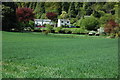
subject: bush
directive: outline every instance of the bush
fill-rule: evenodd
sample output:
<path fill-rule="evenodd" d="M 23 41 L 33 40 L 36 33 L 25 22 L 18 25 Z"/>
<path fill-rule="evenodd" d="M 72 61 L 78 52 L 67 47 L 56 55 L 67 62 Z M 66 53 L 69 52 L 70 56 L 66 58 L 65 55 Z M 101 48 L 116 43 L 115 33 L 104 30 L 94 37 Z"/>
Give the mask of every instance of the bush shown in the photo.
<path fill-rule="evenodd" d="M 97 29 L 99 22 L 98 21 L 95 17 L 91 16 L 93 17 L 87 17 L 80 20 L 80 24 L 81 28 L 84 28 L 88 30 L 97 30 Z"/>
<path fill-rule="evenodd" d="M 69 25 L 63 25 L 60 27 L 65 28 L 69 28 Z"/>
<path fill-rule="evenodd" d="M 53 26 L 52 26 L 48 24 L 44 25 L 46 26 L 46 30 L 51 33 L 52 29 L 53 31 Z"/>
<path fill-rule="evenodd" d="M 76 29 L 71 29 L 72 33 L 75 34 L 84 34 L 88 33 L 88 31 L 84 29 L 80 28 L 74 28 Z"/>
<path fill-rule="evenodd" d="M 71 24 L 75 23 L 77 20 L 77 18 L 71 18 L 70 21 Z"/>
<path fill-rule="evenodd" d="M 60 31 L 67 33 L 80 34 L 85 34 L 89 32 L 85 29 L 79 28 L 64 28 Z"/>
<path fill-rule="evenodd" d="M 34 26 L 34 21 L 30 20 L 29 23 L 29 28 L 30 26 L 33 30 Z"/>
<path fill-rule="evenodd" d="M 46 35 L 48 35 L 49 31 L 48 32 L 47 30 L 42 32 Z"/>
<path fill-rule="evenodd" d="M 43 32 L 47 30 L 47 28 L 43 27 L 39 29 Z"/>
<path fill-rule="evenodd" d="M 113 36 L 111 37 L 119 36 L 119 33 L 120 29 L 119 24 L 116 23 L 115 20 L 109 20 L 106 24 L 104 30 L 107 34 L 108 32 L 108 35 Z"/>
<path fill-rule="evenodd" d="M 56 33 L 60 33 L 60 32 L 62 29 L 62 27 L 56 27 L 58 28 L 54 28 L 54 29 Z"/>
<path fill-rule="evenodd" d="M 71 30 L 73 34 L 77 34 L 81 32 L 80 31 L 79 29 L 74 29 L 72 30 Z"/>
<path fill-rule="evenodd" d="M 71 34 L 71 30 L 69 29 L 64 29 L 64 32 L 67 34 Z"/>
<path fill-rule="evenodd" d="M 114 17 L 115 16 L 113 16 L 110 14 L 105 14 L 104 16 L 100 17 L 99 22 L 101 27 L 105 27 L 104 26 L 107 22 L 109 20 Z"/>
<path fill-rule="evenodd" d="M 23 31 L 23 30 L 25 27 L 27 25 L 22 22 L 18 22 L 17 25 L 17 27 L 16 27 L 18 31 Z"/>

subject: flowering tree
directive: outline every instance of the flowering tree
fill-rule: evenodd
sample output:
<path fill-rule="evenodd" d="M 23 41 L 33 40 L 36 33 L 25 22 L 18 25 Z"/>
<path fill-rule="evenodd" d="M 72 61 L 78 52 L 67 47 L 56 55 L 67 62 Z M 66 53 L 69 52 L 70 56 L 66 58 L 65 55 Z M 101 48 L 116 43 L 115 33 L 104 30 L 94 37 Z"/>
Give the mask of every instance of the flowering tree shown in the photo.
<path fill-rule="evenodd" d="M 56 20 L 57 16 L 57 14 L 53 12 L 48 12 L 46 15 L 48 19 L 50 19 L 54 21 Z"/>
<path fill-rule="evenodd" d="M 48 12 L 46 15 L 47 18 L 55 22 L 56 22 L 57 18 L 57 14 L 53 12 Z M 54 24 L 54 26 L 55 26 L 55 25 Z"/>
<path fill-rule="evenodd" d="M 17 8 L 16 10 L 16 14 L 18 21 L 18 29 L 22 30 L 21 31 L 27 26 L 27 27 L 30 26 L 29 21 L 34 19 L 34 15 L 36 14 L 33 13 L 33 9 L 29 8 Z"/>
<path fill-rule="evenodd" d="M 30 21 L 28 20 L 33 20 L 34 19 L 34 15 L 36 14 L 34 14 L 32 9 L 30 8 L 18 8 L 16 9 L 16 13 L 18 20 L 18 21 L 23 22 Z"/>
<path fill-rule="evenodd" d="M 118 24 L 113 20 L 112 19 L 108 21 L 105 26 L 104 31 L 109 34 L 112 34 L 110 35 L 115 37 L 116 34 L 120 31 L 119 24 Z"/>

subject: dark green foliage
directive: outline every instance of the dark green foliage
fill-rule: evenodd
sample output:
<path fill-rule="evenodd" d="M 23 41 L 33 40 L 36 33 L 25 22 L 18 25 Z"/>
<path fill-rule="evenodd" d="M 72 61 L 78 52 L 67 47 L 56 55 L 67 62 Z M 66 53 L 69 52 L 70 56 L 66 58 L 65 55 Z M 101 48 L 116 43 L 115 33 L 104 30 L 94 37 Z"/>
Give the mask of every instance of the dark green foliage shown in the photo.
<path fill-rule="evenodd" d="M 114 7 L 116 6 L 113 6 L 117 3 L 113 2 L 107 2 L 107 4 L 106 2 L 104 6 L 103 4 L 103 9 L 104 9 L 106 13 L 112 13 L 113 10 L 114 12 Z M 114 13 L 113 12 L 113 14 L 114 14 Z"/>
<path fill-rule="evenodd" d="M 89 32 L 85 29 L 81 28 L 62 28 L 62 31 L 64 31 L 74 34 L 87 34 Z"/>
<path fill-rule="evenodd" d="M 2 29 L 5 30 L 9 31 L 11 29 L 16 27 L 17 22 L 16 13 L 15 15 L 17 5 L 13 2 L 3 2 L 2 5 L 3 3 L 2 10 L 2 17 L 3 15 L 2 20 Z"/>
<path fill-rule="evenodd" d="M 62 29 L 62 27 L 56 27 L 58 28 L 54 28 L 54 29 L 56 33 L 60 33 L 60 32 Z"/>
<path fill-rule="evenodd" d="M 115 17 L 110 14 L 105 14 L 101 17 L 100 17 L 99 21 L 100 25 L 100 27 L 104 27 L 104 24 L 106 24 L 108 20 L 113 19 Z"/>
<path fill-rule="evenodd" d="M 97 30 L 98 25 L 99 23 L 97 19 L 95 17 L 91 16 L 92 17 L 88 17 L 81 19 L 80 26 L 80 27 L 84 28 L 88 30 Z"/>
<path fill-rule="evenodd" d="M 77 18 L 71 18 L 70 21 L 71 24 L 74 24 L 77 20 Z"/>
<path fill-rule="evenodd" d="M 56 13 L 60 15 L 61 13 L 62 7 L 61 6 L 61 2 L 46 2 L 45 5 L 45 12 L 47 13 L 48 12 L 52 12 Z"/>
<path fill-rule="evenodd" d="M 62 11 L 66 11 L 68 14 L 68 11 L 70 3 L 66 2 L 63 2 L 61 3 L 62 7 Z"/>
<path fill-rule="evenodd" d="M 35 10 L 36 6 L 37 3 L 35 2 L 31 2 L 31 5 L 28 7 Z"/>
<path fill-rule="evenodd" d="M 83 4 L 80 2 L 75 2 L 75 8 L 76 18 L 80 19 L 78 18 L 80 18 L 80 6 L 81 8 Z"/>
<path fill-rule="evenodd" d="M 44 25 L 48 28 L 46 29 L 48 33 L 49 31 L 49 33 L 53 30 L 53 26 L 52 26 L 48 24 Z"/>
<path fill-rule="evenodd" d="M 69 8 L 68 12 L 69 16 L 69 18 L 75 18 L 77 13 L 75 11 L 75 3 L 73 2 L 71 2 Z"/>
<path fill-rule="evenodd" d="M 36 17 L 37 19 L 41 18 L 42 14 L 45 13 L 45 9 L 44 2 L 38 2 L 36 5 L 36 7 L 34 11 L 36 13 Z"/>
<path fill-rule="evenodd" d="M 101 14 L 99 12 L 95 11 L 93 11 L 95 12 L 91 15 L 97 18 L 100 18 L 101 16 Z"/>
<path fill-rule="evenodd" d="M 117 9 L 120 9 L 114 6 L 118 6 L 118 3 L 116 2 L 111 3 L 113 2 L 19 2 L 13 3 L 7 2 L 2 4 L 6 6 L 10 8 L 6 8 L 6 12 L 4 7 L 4 9 L 2 14 L 4 15 L 3 19 L 5 23 L 2 24 L 6 26 L 2 29 L 6 29 L 5 28 L 9 30 L 10 29 L 16 26 L 16 24 L 15 24 L 17 20 L 15 20 L 16 19 L 15 17 L 15 13 L 14 13 L 16 8 L 19 7 L 25 7 L 29 8 L 27 7 L 34 9 L 34 11 L 36 14 L 36 18 L 45 19 L 46 19 L 46 15 L 44 15 L 48 12 L 53 12 L 57 14 L 58 15 L 57 19 L 60 18 L 67 19 L 67 18 L 71 19 L 72 18 L 76 18 L 77 22 L 73 24 L 76 25 L 81 26 L 78 24 L 77 23 L 80 18 L 84 18 L 85 15 L 91 15 L 95 17 L 99 20 L 103 17 L 108 13 L 112 15 L 117 16 L 119 10 Z M 62 11 L 64 11 L 67 13 L 61 17 Z M 115 17 L 117 22 L 120 22 L 119 18 L 117 17 Z M 14 20 L 13 20 L 12 16 L 13 18 L 14 16 Z M 73 20 L 72 24 L 74 22 Z M 103 27 L 103 22 L 102 25 Z"/>
<path fill-rule="evenodd" d="M 29 27 L 34 28 L 34 23 L 35 25 L 34 21 L 30 20 L 29 23 Z"/>

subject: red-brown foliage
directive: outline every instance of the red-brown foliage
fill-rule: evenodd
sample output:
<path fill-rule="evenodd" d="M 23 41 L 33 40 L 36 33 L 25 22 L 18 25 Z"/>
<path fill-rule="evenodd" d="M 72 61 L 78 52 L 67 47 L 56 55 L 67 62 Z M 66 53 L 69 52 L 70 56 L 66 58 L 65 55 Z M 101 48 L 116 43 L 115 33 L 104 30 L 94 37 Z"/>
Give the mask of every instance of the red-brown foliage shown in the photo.
<path fill-rule="evenodd" d="M 29 8 L 17 8 L 16 11 L 16 15 L 18 19 L 18 21 L 23 22 L 30 21 L 28 20 L 33 20 L 34 18 L 35 13 L 34 15 L 33 10 L 34 9 Z"/>
<path fill-rule="evenodd" d="M 46 15 L 48 19 L 55 20 L 57 18 L 57 14 L 53 12 L 48 12 Z"/>
<path fill-rule="evenodd" d="M 114 33 L 117 27 L 119 28 L 119 24 L 117 24 L 114 20 L 110 20 L 106 23 L 104 31 L 107 33 Z"/>

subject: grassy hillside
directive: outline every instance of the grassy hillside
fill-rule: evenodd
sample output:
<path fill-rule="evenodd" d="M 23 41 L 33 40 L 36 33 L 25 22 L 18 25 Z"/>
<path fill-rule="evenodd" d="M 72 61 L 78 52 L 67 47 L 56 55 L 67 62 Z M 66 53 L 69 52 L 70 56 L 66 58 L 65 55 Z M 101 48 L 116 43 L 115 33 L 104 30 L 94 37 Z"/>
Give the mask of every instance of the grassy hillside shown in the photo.
<path fill-rule="evenodd" d="M 117 45 L 117 39 L 98 38 L 84 37 L 75 38 L 69 37 L 62 37 L 46 35 L 41 34 L 27 33 L 19 33 L 7 32 L 3 32 L 3 52 L 2 56 L 3 60 L 3 77 L 6 78 L 10 77 L 13 78 L 62 78 L 113 78 L 117 76 L 118 63 L 117 61 L 118 57 L 117 50 L 118 52 Z"/>

